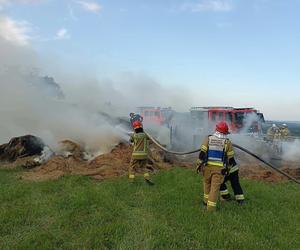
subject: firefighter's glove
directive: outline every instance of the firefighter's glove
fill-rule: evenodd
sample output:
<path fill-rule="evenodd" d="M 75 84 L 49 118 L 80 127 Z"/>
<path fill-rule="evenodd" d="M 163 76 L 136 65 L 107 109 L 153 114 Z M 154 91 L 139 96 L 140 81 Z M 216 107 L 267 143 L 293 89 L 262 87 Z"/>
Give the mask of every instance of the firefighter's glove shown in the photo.
<path fill-rule="evenodd" d="M 221 174 L 225 176 L 228 176 L 229 174 L 229 168 L 222 168 L 221 170 Z"/>
<path fill-rule="evenodd" d="M 199 159 L 198 158 L 196 162 L 197 166 L 197 169 L 196 167 L 197 173 L 198 173 L 202 172 L 203 164 L 203 162 Z"/>
<path fill-rule="evenodd" d="M 134 140 L 133 140 L 132 136 L 129 140 L 129 144 L 132 145 L 133 145 Z"/>
<path fill-rule="evenodd" d="M 202 164 L 198 166 L 197 167 L 197 173 L 201 173 L 202 171 L 203 165 Z"/>

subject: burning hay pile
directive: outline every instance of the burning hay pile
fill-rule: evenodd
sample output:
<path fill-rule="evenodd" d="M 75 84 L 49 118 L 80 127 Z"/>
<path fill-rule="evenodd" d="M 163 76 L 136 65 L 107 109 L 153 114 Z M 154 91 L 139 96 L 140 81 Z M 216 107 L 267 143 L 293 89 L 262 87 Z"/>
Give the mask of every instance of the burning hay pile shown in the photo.
<path fill-rule="evenodd" d="M 42 181 L 43 180 L 55 179 L 68 174 L 82 175 L 91 177 L 98 180 L 115 177 L 127 174 L 130 162 L 132 149 L 128 144 L 120 143 L 113 148 L 111 152 L 97 156 L 91 160 L 88 160 L 90 156 L 84 151 L 83 147 L 79 144 L 69 140 L 60 141 L 57 151 L 48 156 L 48 158 L 43 157 L 43 151 L 47 148 L 39 138 L 32 136 L 24 136 L 12 139 L 10 143 L 1 146 L 0 156 L 1 162 L 0 160 L 1 167 L 12 168 L 16 167 L 33 168 L 33 169 L 24 173 L 21 177 L 21 179 Z M 165 162 L 163 153 L 155 148 L 151 147 L 151 159 L 149 162 L 148 167 L 153 171 L 160 169 L 167 169 L 171 167 L 171 164 Z M 33 146 L 38 144 L 38 147 Z"/>
<path fill-rule="evenodd" d="M 57 179 L 62 176 L 71 174 L 78 175 L 89 176 L 94 179 L 99 180 L 120 176 L 127 175 L 128 170 L 130 163 L 132 149 L 128 144 L 122 143 L 117 144 L 109 153 L 99 155 L 93 158 L 84 150 L 82 145 L 69 140 L 60 141 L 55 153 L 50 150 L 43 142 L 40 138 L 30 135 L 14 138 L 8 143 L 0 146 L 0 166 L 6 168 L 22 167 L 30 170 L 22 174 L 21 179 L 40 181 L 52 179 Z M 239 163 L 240 175 L 245 178 L 268 181 L 273 182 L 285 180 L 286 178 L 270 170 L 265 169 L 262 163 L 254 160 L 249 156 L 242 152 L 238 152 L 237 157 L 237 162 Z M 156 148 L 155 145 L 150 145 L 150 158 L 148 166 L 154 172 L 160 169 L 170 169 L 173 165 L 194 168 L 194 159 L 190 157 L 182 158 L 176 158 Z M 283 168 L 286 172 L 297 178 L 300 177 L 299 166 L 288 162 L 290 163 L 284 163 Z"/>
<path fill-rule="evenodd" d="M 125 175 L 127 175 L 130 162 L 132 149 L 128 144 L 121 143 L 116 145 L 112 151 L 108 153 L 100 155 L 89 161 L 84 158 L 85 152 L 78 147 L 74 147 L 75 151 L 69 151 L 69 154 L 65 156 L 61 155 L 55 155 L 44 164 L 24 174 L 21 178 L 29 180 L 39 180 L 56 179 L 67 174 L 71 174 L 89 176 L 94 179 L 99 180 Z M 156 171 L 157 167 L 163 165 L 165 168 L 169 164 L 163 163 L 163 159 L 156 158 L 153 163 L 151 160 L 147 166 L 153 170 L 151 171 Z"/>
<path fill-rule="evenodd" d="M 30 135 L 26 135 L 24 136 L 12 138 L 7 144 L 0 145 L 0 161 L 2 167 L 12 167 L 21 166 L 27 168 L 35 167 L 39 164 L 35 159 L 41 155 L 45 146 L 44 142 L 40 138 Z"/>
<path fill-rule="evenodd" d="M 1 145 L 0 148 L 0 160 L 3 161 L 13 162 L 17 160 L 18 158 L 22 158 L 27 156 L 40 155 L 44 147 L 44 145 L 41 139 L 37 137 L 31 135 L 27 135 L 25 136 L 13 138 L 9 141 L 9 143 Z"/>

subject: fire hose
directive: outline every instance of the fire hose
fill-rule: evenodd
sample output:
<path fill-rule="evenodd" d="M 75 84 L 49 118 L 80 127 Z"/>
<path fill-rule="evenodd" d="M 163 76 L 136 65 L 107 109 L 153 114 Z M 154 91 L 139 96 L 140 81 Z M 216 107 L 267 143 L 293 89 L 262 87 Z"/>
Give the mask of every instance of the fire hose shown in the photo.
<path fill-rule="evenodd" d="M 242 151 L 248 154 L 257 159 L 272 169 L 277 172 L 298 184 L 300 184 L 300 181 L 291 176 L 285 172 L 279 169 L 278 169 L 268 162 L 261 158 L 255 154 L 244 148 L 236 144 L 233 144 L 233 147 L 237 148 Z M 163 146 L 155 139 L 150 135 L 147 133 L 146 133 L 150 140 L 157 146 L 162 150 L 168 153 L 176 155 L 187 155 L 195 153 L 200 152 L 200 149 L 195 150 L 186 152 L 178 152 L 169 150 Z"/>

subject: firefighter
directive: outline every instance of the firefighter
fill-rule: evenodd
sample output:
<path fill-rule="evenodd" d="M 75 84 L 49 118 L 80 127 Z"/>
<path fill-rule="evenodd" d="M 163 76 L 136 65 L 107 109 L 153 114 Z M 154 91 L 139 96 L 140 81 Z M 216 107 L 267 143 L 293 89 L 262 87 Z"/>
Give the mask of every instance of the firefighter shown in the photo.
<path fill-rule="evenodd" d="M 204 176 L 204 197 L 203 202 L 206 206 L 208 211 L 215 211 L 220 190 L 221 184 L 223 183 L 225 174 L 229 172 L 229 166 L 234 164 L 233 158 L 234 154 L 233 147 L 231 141 L 226 137 L 229 133 L 228 126 L 226 122 L 219 122 L 216 126 L 216 130 L 214 134 L 206 137 L 201 146 L 201 150 L 199 155 L 197 171 L 198 172 L 202 171 Z"/>
<path fill-rule="evenodd" d="M 286 139 L 289 135 L 290 132 L 289 131 L 287 124 L 284 123 L 280 129 L 280 131 L 282 139 Z"/>
<path fill-rule="evenodd" d="M 133 182 L 135 178 L 135 173 L 139 171 L 139 170 L 143 171 L 144 178 L 146 182 L 150 185 L 154 185 L 154 184 L 150 179 L 150 175 L 146 168 L 147 164 L 148 156 L 148 147 L 149 141 L 148 136 L 144 133 L 142 123 L 139 121 L 135 121 L 132 123 L 134 130 L 134 132 L 130 139 L 130 142 L 133 143 L 133 149 L 129 170 L 129 179 Z"/>
<path fill-rule="evenodd" d="M 282 153 L 282 139 L 283 139 L 282 135 L 281 130 L 277 125 L 273 124 L 272 127 L 269 128 L 267 132 L 267 141 L 270 145 L 270 147 L 272 151 L 273 154 L 277 155 Z"/>
<path fill-rule="evenodd" d="M 133 128 L 133 122 L 138 121 L 142 123 L 143 121 L 143 117 L 138 114 L 132 113 L 129 114 L 130 118 L 130 122 Z"/>
<path fill-rule="evenodd" d="M 275 134 L 277 134 L 279 130 L 279 129 L 276 124 L 272 124 L 272 125 L 267 131 L 267 140 L 271 142 L 273 141 Z"/>
<path fill-rule="evenodd" d="M 221 198 L 226 201 L 229 201 L 231 198 L 230 194 L 227 188 L 226 183 L 229 180 L 235 196 L 235 200 L 240 204 L 244 204 L 244 198 L 245 200 L 242 188 L 239 181 L 239 170 L 234 158 L 231 159 L 232 163 L 232 166 L 229 171 L 229 174 L 225 176 L 223 183 L 221 185 L 220 190 Z"/>

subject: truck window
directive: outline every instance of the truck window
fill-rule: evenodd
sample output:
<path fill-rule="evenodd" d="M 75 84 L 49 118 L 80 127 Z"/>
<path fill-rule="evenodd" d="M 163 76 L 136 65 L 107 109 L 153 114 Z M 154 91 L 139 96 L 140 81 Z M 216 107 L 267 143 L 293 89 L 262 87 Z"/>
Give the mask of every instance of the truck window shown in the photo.
<path fill-rule="evenodd" d="M 237 112 L 233 115 L 235 115 L 235 121 L 238 126 L 241 127 L 243 126 L 244 118 L 245 117 L 245 113 L 241 112 Z"/>
<path fill-rule="evenodd" d="M 159 111 L 155 111 L 155 115 L 156 117 L 160 117 L 160 112 Z"/>
<path fill-rule="evenodd" d="M 154 111 L 150 111 L 150 116 L 153 117 L 154 115 Z"/>
<path fill-rule="evenodd" d="M 217 112 L 212 112 L 212 121 L 215 121 L 216 120 Z"/>
<path fill-rule="evenodd" d="M 222 121 L 223 119 L 223 112 L 219 112 L 219 121 Z"/>
<path fill-rule="evenodd" d="M 145 111 L 145 113 L 144 113 L 146 117 L 149 116 L 149 111 Z"/>
<path fill-rule="evenodd" d="M 265 121 L 263 113 L 257 113 L 257 115 L 259 119 L 260 122 L 264 123 Z"/>
<path fill-rule="evenodd" d="M 226 112 L 226 121 L 231 122 L 232 122 L 233 118 L 233 116 L 231 112 Z"/>

